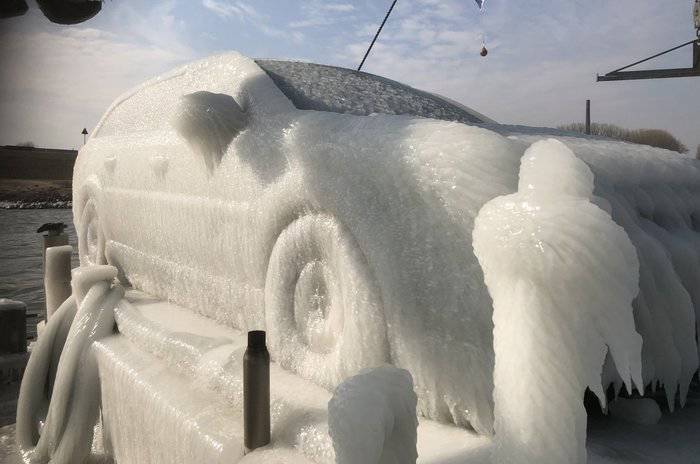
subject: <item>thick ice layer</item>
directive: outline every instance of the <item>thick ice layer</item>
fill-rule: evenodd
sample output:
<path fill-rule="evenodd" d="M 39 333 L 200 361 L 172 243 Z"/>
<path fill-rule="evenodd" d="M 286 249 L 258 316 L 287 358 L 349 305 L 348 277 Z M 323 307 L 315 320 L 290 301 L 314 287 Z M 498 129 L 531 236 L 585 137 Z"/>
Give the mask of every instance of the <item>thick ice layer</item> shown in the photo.
<path fill-rule="evenodd" d="M 515 190 L 518 153 L 514 144 L 493 132 L 457 123 L 390 115 L 357 116 L 295 109 L 257 64 L 239 55 L 229 54 L 197 62 L 148 84 L 112 108 L 79 156 L 75 173 L 75 214 L 80 240 L 96 246 L 80 248 L 83 261 L 112 262 L 135 287 L 195 310 L 239 329 L 268 329 L 272 359 L 329 388 L 362 369 L 389 362 L 410 371 L 416 386 L 421 414 L 473 427 L 485 434 L 492 430 L 492 354 L 490 306 L 481 271 L 470 247 L 472 220 L 485 200 Z M 203 91 L 230 95 L 246 112 L 246 126 L 229 144 L 217 167 L 210 172 L 198 151 L 171 126 L 172 115 L 178 114 L 181 96 Z M 192 126 L 186 137 L 204 137 Z"/>
<path fill-rule="evenodd" d="M 572 137 L 559 137 L 581 159 L 588 165 L 595 176 L 594 202 L 610 212 L 615 222 L 623 227 L 636 249 L 640 266 L 639 293 L 633 303 L 636 328 L 644 340 L 642 351 L 642 375 L 645 384 L 654 388 L 658 385 L 664 386 L 669 408 L 674 409 L 676 392 L 680 391 L 680 405 L 684 404 L 690 379 L 698 367 L 698 347 L 695 333 L 700 323 L 700 162 L 679 156 L 674 152 L 628 143 Z M 509 128 L 510 138 L 524 148 L 543 137 L 538 135 L 524 135 L 520 129 Z M 607 363 L 604 375 L 604 383 L 614 382 L 619 389 L 622 383 L 611 363 Z"/>
<path fill-rule="evenodd" d="M 110 266 L 97 266 L 89 268 L 78 268 L 73 275 L 73 295 L 64 302 L 49 321 L 32 353 L 22 381 L 17 412 L 17 444 L 25 463 L 73 464 L 83 462 L 90 452 L 93 436 L 93 430 L 98 418 L 100 403 L 100 392 L 96 360 L 90 350 L 92 343 L 113 332 L 114 324 L 113 309 L 124 293 L 120 286 L 111 287 L 111 281 L 117 276 L 117 270 Z"/>
<path fill-rule="evenodd" d="M 119 268 L 121 278 L 162 299 L 169 299 L 238 329 L 268 329 L 272 359 L 328 388 L 363 369 L 388 362 L 412 372 L 420 414 L 473 427 L 481 433 L 491 433 L 493 376 L 492 307 L 480 267 L 471 249 L 473 221 L 483 204 L 497 196 L 516 192 L 519 160 L 527 146 L 542 137 L 537 130 L 490 125 L 493 131 L 444 121 L 383 114 L 363 116 L 296 109 L 264 71 L 248 58 L 233 53 L 201 60 L 152 81 L 115 102 L 78 156 L 74 178 L 74 210 L 82 262 L 109 262 Z M 613 219 L 627 230 L 640 259 L 640 296 L 635 302 L 635 322 L 644 338 L 642 371 L 645 383 L 663 382 L 670 399 L 679 384 L 682 395 L 697 364 L 693 306 L 700 307 L 698 240 L 700 178 L 696 161 L 676 158 L 662 150 L 609 141 L 567 138 L 567 142 L 596 175 L 595 204 L 612 211 Z M 227 95 L 193 109 L 211 108 L 218 116 L 188 119 L 187 130 L 179 133 L 172 124 L 182 112 L 182 97 L 199 92 Z M 613 365 L 607 364 L 604 382 L 622 383 Z M 236 111 L 231 102 L 245 109 L 245 119 Z M 332 82 L 322 83 L 326 93 Z"/>
<path fill-rule="evenodd" d="M 593 173 L 564 144 L 554 139 L 535 143 L 524 153 L 521 163 L 518 193 L 493 199 L 483 207 L 476 219 L 474 231 L 474 250 L 482 266 L 493 305 L 495 365 L 494 375 L 495 429 L 495 461 L 499 463 L 586 463 L 586 413 L 581 400 L 588 386 L 604 403 L 605 395 L 601 380 L 601 371 L 608 352 L 618 372 L 630 391 L 632 381 L 641 390 L 641 338 L 635 330 L 631 304 L 638 291 L 638 262 L 636 252 L 625 231 L 604 211 L 592 203 Z"/>
<path fill-rule="evenodd" d="M 404 464 L 415 463 L 418 455 L 416 448 L 417 437 L 416 396 L 413 390 L 413 383 L 409 372 L 390 366 L 384 366 L 367 370 L 347 379 L 338 386 L 328 405 L 329 433 L 332 439 L 336 457 L 336 463 L 341 464 L 373 463 L 380 464 Z"/>

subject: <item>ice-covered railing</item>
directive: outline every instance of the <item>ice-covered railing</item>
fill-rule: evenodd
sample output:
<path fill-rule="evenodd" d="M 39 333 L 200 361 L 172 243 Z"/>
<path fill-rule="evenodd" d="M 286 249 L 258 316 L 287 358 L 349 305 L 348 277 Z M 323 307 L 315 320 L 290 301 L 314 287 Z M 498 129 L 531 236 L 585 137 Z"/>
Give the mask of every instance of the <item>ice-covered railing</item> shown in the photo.
<path fill-rule="evenodd" d="M 605 403 L 605 389 L 602 384 L 601 371 L 608 351 L 621 378 L 631 393 L 632 380 L 638 389 L 643 390 L 641 374 L 641 338 L 635 330 L 631 304 L 638 291 L 638 263 L 635 250 L 626 233 L 608 214 L 593 203 L 593 176 L 589 168 L 558 140 L 536 142 L 523 154 L 518 192 L 492 200 L 483 207 L 475 222 L 474 249 L 484 270 L 486 283 L 493 300 L 495 366 L 494 377 L 495 429 L 495 460 L 499 463 L 586 463 L 586 413 L 582 401 L 587 386 Z"/>
<path fill-rule="evenodd" d="M 74 464 L 82 462 L 90 453 L 93 440 L 93 430 L 98 418 L 100 403 L 100 389 L 96 359 L 90 349 L 93 342 L 112 333 L 114 329 L 114 308 L 124 293 L 121 286 L 111 284 L 118 272 L 113 266 L 95 266 L 75 269 L 72 281 L 73 295 L 66 300 L 52 316 L 34 348 L 26 369 L 21 386 L 17 414 L 17 443 L 23 459 L 26 463 Z"/>

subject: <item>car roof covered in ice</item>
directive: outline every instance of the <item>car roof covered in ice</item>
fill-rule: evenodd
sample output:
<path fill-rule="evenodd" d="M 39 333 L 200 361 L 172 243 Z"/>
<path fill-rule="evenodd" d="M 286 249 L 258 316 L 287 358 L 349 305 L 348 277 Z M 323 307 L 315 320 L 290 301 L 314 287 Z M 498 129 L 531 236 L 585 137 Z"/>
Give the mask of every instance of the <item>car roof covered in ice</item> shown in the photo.
<path fill-rule="evenodd" d="M 398 82 L 368 73 L 337 67 L 304 62 L 258 59 L 256 62 L 298 109 L 324 111 L 360 115 L 369 115 L 374 113 L 391 114 L 405 114 L 429 118 L 461 122 L 468 124 L 493 123 L 496 122 L 463 105 L 441 96 L 416 89 Z"/>

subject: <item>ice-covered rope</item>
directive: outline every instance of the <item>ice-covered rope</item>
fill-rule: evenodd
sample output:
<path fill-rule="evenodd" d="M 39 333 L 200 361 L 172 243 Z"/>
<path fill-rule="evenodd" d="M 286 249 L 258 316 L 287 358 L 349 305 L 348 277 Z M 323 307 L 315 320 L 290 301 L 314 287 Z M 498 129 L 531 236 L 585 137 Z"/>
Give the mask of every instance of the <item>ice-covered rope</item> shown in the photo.
<path fill-rule="evenodd" d="M 50 320 L 33 351 L 27 366 L 20 390 L 17 415 L 17 443 L 24 463 L 74 464 L 83 462 L 90 452 L 94 426 L 98 418 L 100 399 L 99 380 L 96 361 L 90 349 L 93 342 L 111 334 L 114 329 L 114 308 L 124 295 L 123 287 L 112 282 L 118 274 L 116 268 L 109 266 L 90 266 L 74 269 L 72 278 L 73 295 L 62 304 Z M 43 413 L 48 409 L 44 420 Z"/>
<path fill-rule="evenodd" d="M 601 372 L 608 350 L 620 377 L 631 391 L 632 380 L 641 391 L 641 338 L 635 330 L 632 302 L 638 291 L 639 266 L 636 251 L 625 231 L 612 220 L 609 214 L 593 204 L 593 173 L 563 143 L 552 139 L 535 143 L 524 153 L 521 163 L 518 193 L 495 198 L 484 206 L 476 219 L 473 240 L 475 253 L 484 271 L 485 281 L 493 300 L 495 366 L 494 373 L 495 433 L 494 463 L 582 464 L 586 462 L 586 412 L 583 405 L 584 390 L 589 387 L 604 404 L 605 396 L 601 382 Z"/>

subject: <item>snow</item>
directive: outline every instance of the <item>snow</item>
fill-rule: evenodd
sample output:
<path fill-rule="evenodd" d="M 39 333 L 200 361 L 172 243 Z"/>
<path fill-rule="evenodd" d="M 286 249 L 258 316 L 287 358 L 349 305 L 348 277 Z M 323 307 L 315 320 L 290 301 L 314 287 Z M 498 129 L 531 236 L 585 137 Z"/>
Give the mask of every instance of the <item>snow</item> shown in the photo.
<path fill-rule="evenodd" d="M 416 406 L 417 398 L 413 390 L 413 383 L 409 372 L 392 366 L 385 366 L 366 370 L 345 380 L 336 388 L 333 396 L 328 404 L 329 433 L 332 439 L 337 464 L 371 463 L 386 464 L 415 463 L 418 455 L 416 448 L 418 421 L 416 415 Z"/>
<path fill-rule="evenodd" d="M 641 364 L 642 339 L 635 331 L 631 304 L 638 291 L 638 263 L 635 249 L 623 229 L 613 221 L 609 214 L 591 203 L 594 174 L 562 142 L 552 139 L 534 143 L 522 157 L 518 193 L 496 198 L 485 205 L 476 219 L 474 231 L 474 250 L 482 266 L 493 304 L 495 367 L 494 372 L 495 432 L 495 463 L 585 463 L 586 413 L 582 401 L 586 386 L 597 394 L 602 404 L 606 401 L 604 387 L 601 383 L 601 372 L 608 350 L 620 377 L 631 392 L 631 381 L 642 391 Z"/>

